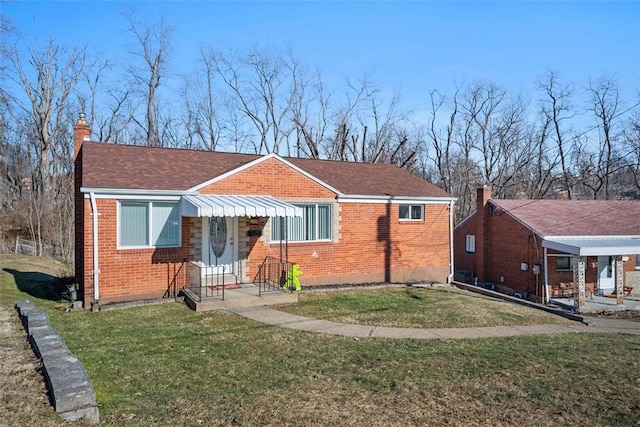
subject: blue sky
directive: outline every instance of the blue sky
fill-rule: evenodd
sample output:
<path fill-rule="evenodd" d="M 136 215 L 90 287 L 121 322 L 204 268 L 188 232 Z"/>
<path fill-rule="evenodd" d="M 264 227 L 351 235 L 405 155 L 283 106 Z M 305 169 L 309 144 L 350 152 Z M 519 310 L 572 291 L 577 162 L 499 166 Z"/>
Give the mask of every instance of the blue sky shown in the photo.
<path fill-rule="evenodd" d="M 121 61 L 126 41 L 125 22 L 120 13 L 123 8 L 133 5 L 141 15 L 165 12 L 168 23 L 175 27 L 173 68 L 176 73 L 191 71 L 200 45 L 211 45 L 217 49 L 247 49 L 257 44 L 280 46 L 290 45 L 305 64 L 319 67 L 329 82 L 337 85 L 347 77 L 358 77 L 368 72 L 385 91 L 401 90 L 406 109 L 423 110 L 427 108 L 429 90 L 436 89 L 450 93 L 455 82 L 480 80 L 494 82 L 515 93 L 519 91 L 535 99 L 534 81 L 548 69 L 557 71 L 563 81 L 575 83 L 579 93 L 589 78 L 596 78 L 603 74 L 616 74 L 628 102 L 637 99 L 640 88 L 640 1 L 487 2 L 483 1 L 463 2 L 412 1 L 408 2 L 374 1 L 231 2 L 215 1 L 128 2 L 16 1 L 0 3 L 3 14 L 32 39 L 44 41 L 49 33 L 59 43 L 84 45 Z"/>

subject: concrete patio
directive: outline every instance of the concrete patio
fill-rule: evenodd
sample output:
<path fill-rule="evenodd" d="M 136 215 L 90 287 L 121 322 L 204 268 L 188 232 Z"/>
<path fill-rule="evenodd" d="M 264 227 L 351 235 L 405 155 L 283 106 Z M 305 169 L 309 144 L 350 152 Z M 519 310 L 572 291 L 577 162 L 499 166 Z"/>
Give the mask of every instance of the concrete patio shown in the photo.
<path fill-rule="evenodd" d="M 611 297 L 595 295 L 585 297 L 585 306 L 580 309 L 580 313 L 592 313 L 606 311 L 633 310 L 640 310 L 640 297 L 634 296 L 630 296 L 624 297 L 623 305 L 617 305 L 615 296 Z M 554 297 L 550 299 L 550 303 L 557 305 L 565 309 L 571 310 L 575 308 L 575 299 L 572 297 L 561 298 L 563 297 Z"/>

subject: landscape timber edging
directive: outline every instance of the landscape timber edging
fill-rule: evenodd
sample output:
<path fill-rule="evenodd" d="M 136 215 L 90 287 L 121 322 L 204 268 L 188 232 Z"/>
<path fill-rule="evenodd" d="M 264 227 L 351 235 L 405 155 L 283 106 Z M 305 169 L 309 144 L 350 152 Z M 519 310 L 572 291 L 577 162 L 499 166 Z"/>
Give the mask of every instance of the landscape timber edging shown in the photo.
<path fill-rule="evenodd" d="M 99 412 L 96 400 L 96 396 L 89 377 L 81 363 L 69 350 L 60 336 L 50 324 L 46 312 L 37 309 L 32 301 L 18 301 L 15 306 L 28 335 L 28 340 L 36 356 L 41 360 L 43 372 L 54 410 L 66 421 L 77 421 L 83 419 L 93 424 L 99 424 Z"/>

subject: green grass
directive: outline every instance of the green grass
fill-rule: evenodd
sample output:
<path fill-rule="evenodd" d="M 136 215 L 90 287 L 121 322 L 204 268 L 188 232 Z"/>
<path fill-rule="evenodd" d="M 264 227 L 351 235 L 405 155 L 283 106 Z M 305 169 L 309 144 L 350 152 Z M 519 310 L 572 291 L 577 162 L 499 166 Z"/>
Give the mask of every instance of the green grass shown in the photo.
<path fill-rule="evenodd" d="M 541 425 L 636 425 L 640 399 L 638 376 L 640 369 L 640 336 L 605 334 L 571 334 L 471 340 L 398 340 L 349 338 L 271 327 L 223 312 L 194 313 L 178 303 L 97 313 L 82 312 L 66 313 L 55 309 L 55 301 L 36 300 L 38 306 L 47 306 L 52 323 L 85 366 L 96 389 L 103 425 L 243 425 L 303 426 L 510 425 L 536 426 Z M 4 273 L 0 278 L 1 302 L 6 305 L 5 291 L 17 298 L 24 296 Z M 47 424 L 31 416 L 30 425 Z"/>
<path fill-rule="evenodd" d="M 571 322 L 561 317 L 524 306 L 510 303 L 452 287 L 423 288 L 419 287 L 394 287 L 388 288 L 323 292 L 306 292 L 301 294 L 299 303 L 278 306 L 277 309 L 294 314 L 339 322 L 361 324 L 376 326 L 429 328 L 442 328 L 545 324 L 566 324 Z"/>

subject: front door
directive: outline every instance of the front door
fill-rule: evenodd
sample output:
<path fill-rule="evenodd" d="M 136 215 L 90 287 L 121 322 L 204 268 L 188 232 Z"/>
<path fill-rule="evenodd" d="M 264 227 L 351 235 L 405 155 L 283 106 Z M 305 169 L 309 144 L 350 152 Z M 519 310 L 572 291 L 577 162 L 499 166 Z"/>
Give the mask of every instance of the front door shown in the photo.
<path fill-rule="evenodd" d="M 237 217 L 212 217 L 203 219 L 203 263 L 208 266 L 206 270 L 206 275 L 229 274 L 237 274 L 237 246 L 235 243 L 237 239 Z"/>
<path fill-rule="evenodd" d="M 598 256 L 598 289 L 601 294 L 609 294 L 613 293 L 615 287 L 613 267 L 613 257 L 609 256 Z"/>

